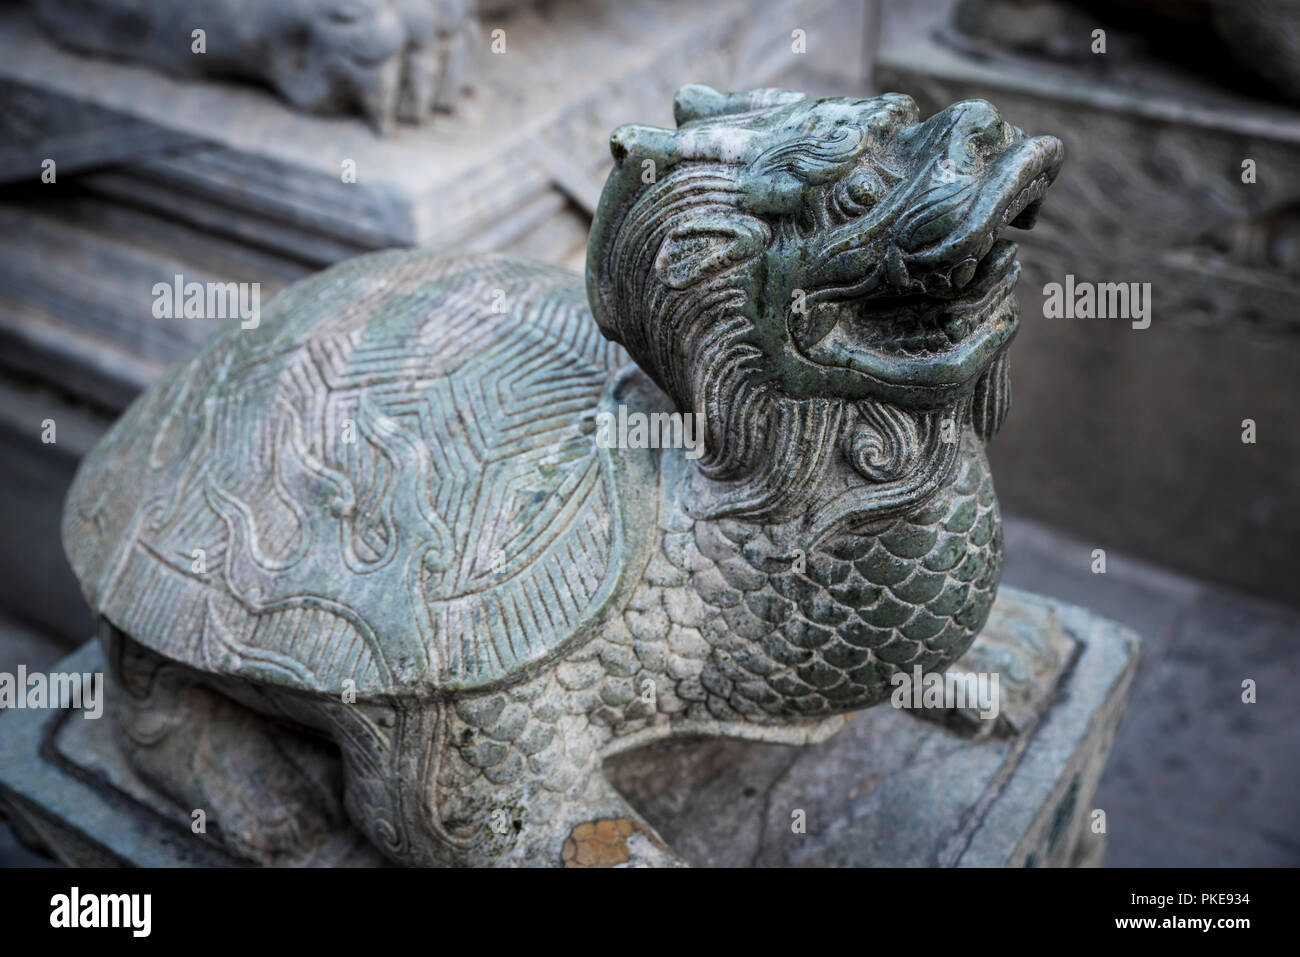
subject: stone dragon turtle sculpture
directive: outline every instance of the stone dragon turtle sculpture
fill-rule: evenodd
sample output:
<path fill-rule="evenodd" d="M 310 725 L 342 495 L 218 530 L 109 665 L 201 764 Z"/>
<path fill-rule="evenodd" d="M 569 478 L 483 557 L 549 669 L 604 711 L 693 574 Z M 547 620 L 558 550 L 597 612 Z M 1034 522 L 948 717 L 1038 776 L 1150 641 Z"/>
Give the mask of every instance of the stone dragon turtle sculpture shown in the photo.
<path fill-rule="evenodd" d="M 1007 351 L 1017 326 L 1015 249 L 1001 231 L 1029 225 L 1063 158 L 1057 139 L 1025 136 L 982 100 L 963 101 L 923 121 L 908 96 L 815 100 L 785 89 L 728 94 L 691 84 L 675 97 L 676 130 L 624 125 L 610 139 L 615 162 L 591 234 L 586 281 L 557 268 L 507 259 L 393 251 L 356 258 L 296 284 L 272 300 L 258 329 L 221 335 L 143 394 L 82 465 L 65 507 L 64 544 L 102 629 L 121 741 L 140 776 L 180 809 L 204 809 L 211 831 L 237 856 L 264 863 L 320 863 L 349 819 L 390 861 L 421 865 L 673 863 L 671 852 L 601 774 L 609 754 L 669 737 L 721 735 L 795 744 L 819 740 L 843 724 L 838 715 L 883 701 L 898 669 L 942 669 L 965 651 L 986 621 L 1001 573 L 1001 528 L 985 450 L 1008 405 Z M 674 448 L 607 448 L 598 438 L 600 414 L 701 412 L 706 432 L 702 457 Z"/>

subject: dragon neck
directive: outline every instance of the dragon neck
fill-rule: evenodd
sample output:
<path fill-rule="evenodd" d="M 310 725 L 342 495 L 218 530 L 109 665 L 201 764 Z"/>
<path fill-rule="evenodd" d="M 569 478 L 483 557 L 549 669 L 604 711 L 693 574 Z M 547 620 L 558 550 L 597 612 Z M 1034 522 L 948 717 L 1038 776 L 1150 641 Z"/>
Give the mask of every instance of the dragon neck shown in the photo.
<path fill-rule="evenodd" d="M 986 620 L 1001 572 L 1000 523 L 983 445 L 968 427 L 956 443 L 952 466 L 933 493 L 905 510 L 839 523 L 803 550 L 789 547 L 808 527 L 798 519 L 775 523 L 700 516 L 695 466 L 679 449 L 661 451 L 661 545 L 646 581 L 663 583 L 662 603 L 675 627 L 666 640 L 669 682 L 697 673 L 699 704 L 713 714 L 752 720 L 824 716 L 871 705 L 888 696 L 895 672 L 945 667 L 966 649 Z M 698 634 L 696 653 L 675 658 L 673 635 Z"/>

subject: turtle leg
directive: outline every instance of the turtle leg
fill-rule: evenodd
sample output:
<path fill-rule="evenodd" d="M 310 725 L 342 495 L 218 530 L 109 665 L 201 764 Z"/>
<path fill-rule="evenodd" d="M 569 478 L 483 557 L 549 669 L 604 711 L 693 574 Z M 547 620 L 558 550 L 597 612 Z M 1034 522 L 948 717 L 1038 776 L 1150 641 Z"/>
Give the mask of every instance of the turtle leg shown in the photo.
<path fill-rule="evenodd" d="M 683 865 L 656 832 L 606 779 L 599 765 L 580 767 L 575 764 L 558 779 L 549 775 L 526 775 L 506 785 L 495 784 L 487 777 L 479 774 L 446 801 L 452 819 L 479 819 L 484 839 L 473 849 L 475 865 L 511 866 L 616 867 L 666 867 Z"/>
<path fill-rule="evenodd" d="M 551 699 L 509 700 L 530 694 L 526 686 L 508 692 L 455 701 L 426 702 L 408 710 L 332 705 L 332 721 L 344 757 L 346 805 L 353 820 L 387 856 L 398 863 L 427 866 L 672 866 L 680 863 L 650 827 L 604 777 L 601 753 L 603 732 L 583 715 L 554 713 Z"/>
<path fill-rule="evenodd" d="M 199 822 L 237 856 L 268 866 L 318 863 L 344 854 L 357 837 L 349 828 L 343 807 L 340 761 L 327 744 L 302 731 L 268 719 L 208 685 L 197 672 L 155 654 L 108 625 L 104 638 L 114 692 L 109 698 L 118 738 L 129 763 L 143 782 L 189 814 L 192 830 Z"/>

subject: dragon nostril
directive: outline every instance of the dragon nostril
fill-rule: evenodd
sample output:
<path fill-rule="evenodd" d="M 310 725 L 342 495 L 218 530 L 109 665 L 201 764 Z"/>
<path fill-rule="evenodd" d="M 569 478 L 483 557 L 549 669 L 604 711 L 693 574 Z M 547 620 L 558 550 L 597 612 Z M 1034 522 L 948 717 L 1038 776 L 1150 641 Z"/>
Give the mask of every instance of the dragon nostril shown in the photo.
<path fill-rule="evenodd" d="M 987 101 L 976 99 L 957 104 L 953 109 L 958 111 L 953 130 L 965 133 L 973 151 L 985 156 L 1002 147 L 1006 141 L 1006 124 L 995 107 Z"/>

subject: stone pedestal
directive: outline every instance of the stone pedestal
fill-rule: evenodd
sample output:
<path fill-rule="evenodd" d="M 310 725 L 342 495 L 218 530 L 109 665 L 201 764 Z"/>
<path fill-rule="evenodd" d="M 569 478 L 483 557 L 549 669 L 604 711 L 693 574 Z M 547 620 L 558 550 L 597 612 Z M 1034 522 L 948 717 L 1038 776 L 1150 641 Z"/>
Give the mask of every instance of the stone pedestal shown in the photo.
<path fill-rule="evenodd" d="M 885 705 L 847 717 L 844 729 L 822 744 L 802 748 L 737 741 L 705 741 L 668 750 L 646 749 L 613 759 L 610 777 L 679 855 L 695 866 L 1063 866 L 1100 863 L 1104 837 L 1090 828 L 1093 795 L 1114 736 L 1137 659 L 1139 640 L 1133 633 L 1084 610 L 1006 587 L 999 596 L 990 623 L 962 664 L 971 668 L 1002 668 L 1003 719 L 977 731 L 956 714 L 929 721 Z M 121 761 L 112 743 L 110 719 L 86 720 L 77 712 L 16 711 L 0 716 L 0 800 L 67 863 L 157 866 L 230 865 L 238 863 L 210 840 L 191 833 L 189 817 L 159 800 Z M 347 867 L 382 863 L 359 839 L 340 834 L 333 862 Z M 89 642 L 53 670 L 94 671 L 103 668 L 99 647 Z"/>

